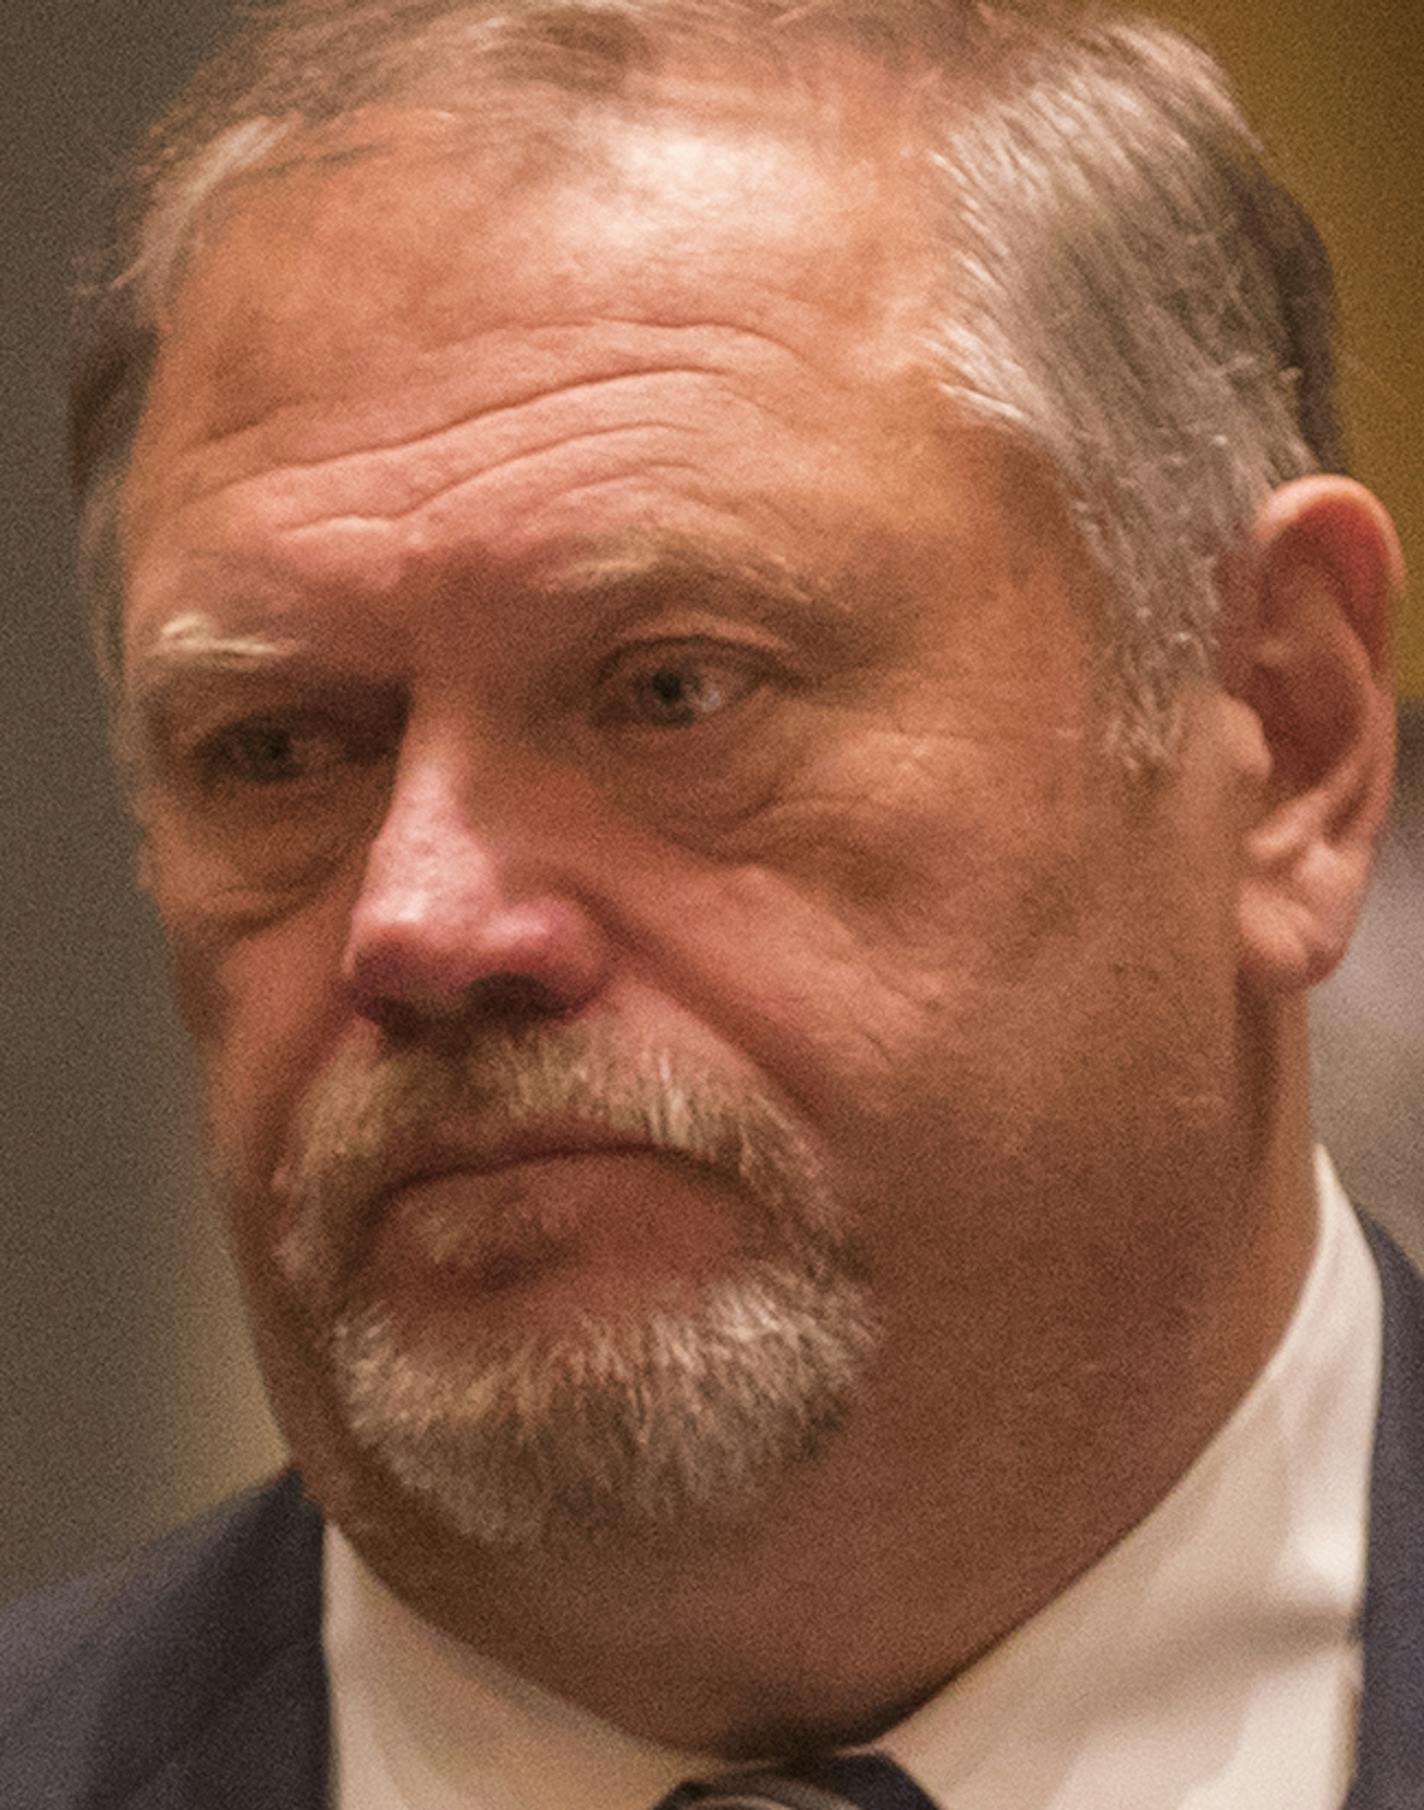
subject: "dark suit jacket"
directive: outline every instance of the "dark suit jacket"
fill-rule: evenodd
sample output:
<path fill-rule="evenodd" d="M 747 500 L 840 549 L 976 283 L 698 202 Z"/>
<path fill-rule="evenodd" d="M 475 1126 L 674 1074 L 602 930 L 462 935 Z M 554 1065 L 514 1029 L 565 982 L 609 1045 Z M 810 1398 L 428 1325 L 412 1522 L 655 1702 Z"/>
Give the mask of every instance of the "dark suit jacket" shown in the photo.
<path fill-rule="evenodd" d="M 321 1523 L 294 1473 L 239 1498 L 120 1569 L 20 1603 L 0 1618 L 0 1805 L 5 1810 L 323 1810 L 326 1785 L 326 1686 L 321 1649 Z M 1424 1810 L 1424 1283 L 1379 1232 L 1371 1231 L 1385 1290 L 1384 1381 L 1373 1466 L 1370 1567 L 1365 1610 L 1365 1682 L 1356 1779 L 1347 1810 Z"/>

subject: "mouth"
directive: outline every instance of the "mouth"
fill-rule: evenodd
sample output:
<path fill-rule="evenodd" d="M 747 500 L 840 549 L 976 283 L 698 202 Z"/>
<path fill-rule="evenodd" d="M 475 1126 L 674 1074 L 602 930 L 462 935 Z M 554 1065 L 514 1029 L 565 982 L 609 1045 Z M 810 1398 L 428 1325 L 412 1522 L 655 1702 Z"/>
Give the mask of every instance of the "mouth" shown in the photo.
<path fill-rule="evenodd" d="M 744 1254 L 743 1213 L 728 1197 L 728 1178 L 681 1150 L 609 1128 L 547 1123 L 490 1138 L 446 1138 L 404 1151 L 371 1201 L 363 1268 L 409 1290 L 428 1308 L 442 1301 L 462 1307 L 469 1298 L 525 1296 L 534 1284 L 567 1309 L 619 1311 L 651 1290 L 664 1297 L 722 1272 Z"/>
<path fill-rule="evenodd" d="M 438 1140 L 399 1153 L 377 1189 L 377 1199 L 387 1199 L 404 1191 L 459 1175 L 481 1176 L 522 1166 L 582 1158 L 644 1156 L 690 1161 L 684 1153 L 663 1148 L 648 1140 L 598 1126 L 533 1127 L 490 1140 Z"/>

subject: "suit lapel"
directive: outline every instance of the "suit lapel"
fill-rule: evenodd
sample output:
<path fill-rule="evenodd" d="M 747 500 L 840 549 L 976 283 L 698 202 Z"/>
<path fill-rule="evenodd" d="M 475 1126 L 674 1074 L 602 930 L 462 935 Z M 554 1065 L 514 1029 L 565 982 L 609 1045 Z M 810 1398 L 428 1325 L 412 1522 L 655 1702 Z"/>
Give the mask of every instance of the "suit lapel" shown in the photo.
<path fill-rule="evenodd" d="M 294 1472 L 233 1500 L 126 1562 L 11 1607 L 0 1631 L 0 1807 L 19 1810 L 324 1810 L 326 1795 L 327 1695 L 322 1650 L 322 1527 Z"/>
<path fill-rule="evenodd" d="M 1384 1298 L 1384 1342 L 1381 1396 L 1371 1474 L 1369 1565 L 1363 1623 L 1364 1683 L 1355 1780 L 1345 1810 L 1424 1810 L 1424 1283 L 1384 1233 L 1366 1221 L 1366 1229 L 1380 1271 Z"/>
<path fill-rule="evenodd" d="M 242 1684 L 192 1739 L 168 1757 L 161 1771 L 146 1781 L 123 1806 L 129 1810 L 325 1810 L 327 1726 L 325 1680 L 320 1641 L 299 1640 L 273 1657 L 258 1675 Z"/>
<path fill-rule="evenodd" d="M 327 1798 L 328 1699 L 322 1640 L 322 1523 L 291 1472 L 261 1499 L 238 1539 L 227 1542 L 226 1563 L 208 1567 L 188 1606 L 190 1617 L 207 1625 L 209 1649 L 219 1655 L 217 1676 L 204 1682 L 202 1716 L 190 1716 L 185 1734 L 122 1806 L 127 1810 L 325 1810 Z"/>

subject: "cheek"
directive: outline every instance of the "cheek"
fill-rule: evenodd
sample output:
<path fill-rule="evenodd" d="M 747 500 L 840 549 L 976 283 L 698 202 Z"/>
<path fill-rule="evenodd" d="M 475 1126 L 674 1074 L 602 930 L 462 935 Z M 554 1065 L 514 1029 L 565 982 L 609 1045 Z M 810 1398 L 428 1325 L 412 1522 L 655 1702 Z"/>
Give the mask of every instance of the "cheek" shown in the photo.
<path fill-rule="evenodd" d="M 718 846 L 716 864 L 660 874 L 658 887 L 637 901 L 626 935 L 655 951 L 655 963 L 708 1020 L 774 1072 L 818 1119 L 856 1121 L 899 1113 L 913 1094 L 942 1088 L 944 1052 L 958 1041 L 972 1057 L 990 1044 L 1007 1060 L 999 1027 L 1070 977 L 1100 891 L 1081 760 L 1047 758 L 1030 766 L 989 745 L 880 732 L 834 741 L 794 790 Z M 930 1054 L 941 1069 L 920 1083 Z"/>
<path fill-rule="evenodd" d="M 349 900 L 314 905 L 276 925 L 248 935 L 224 936 L 206 927 L 170 923 L 169 930 L 179 1001 L 201 1061 L 214 1158 L 224 1176 L 246 1194 L 265 1189 L 285 1147 L 292 1110 L 341 1029 L 349 1026 L 349 1009 L 340 980 L 340 964 L 349 914 Z"/>
<path fill-rule="evenodd" d="M 1072 937 L 1100 891 L 1094 856 L 1103 841 L 1084 765 L 1076 748 L 1052 746 L 1026 751 L 988 742 L 881 732 L 822 762 L 796 796 L 781 803 L 757 826 L 757 860 L 776 867 L 865 950 L 867 958 L 894 972 L 966 967 L 979 975 L 1011 976 L 1048 946 Z"/>

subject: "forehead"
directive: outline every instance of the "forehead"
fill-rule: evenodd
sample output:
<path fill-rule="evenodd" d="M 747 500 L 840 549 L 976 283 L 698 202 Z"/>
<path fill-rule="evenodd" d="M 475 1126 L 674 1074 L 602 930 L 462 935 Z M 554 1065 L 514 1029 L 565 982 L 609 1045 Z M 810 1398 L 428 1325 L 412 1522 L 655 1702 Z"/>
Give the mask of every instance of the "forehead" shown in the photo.
<path fill-rule="evenodd" d="M 447 113 L 387 109 L 344 122 L 343 133 L 233 184 L 202 223 L 169 310 L 123 503 L 124 555 L 172 541 L 174 521 L 205 522 L 222 498 L 240 502 L 259 473 L 288 475 L 266 491 L 282 510 L 320 488 L 323 509 L 360 513 L 373 469 L 400 460 L 400 482 L 420 493 L 423 465 L 474 438 L 481 461 L 538 452 L 541 409 L 558 406 L 558 430 L 583 439 L 620 428 L 619 411 L 665 427 L 704 460 L 717 433 L 730 437 L 750 489 L 802 491 L 818 469 L 888 467 L 886 432 L 927 440 L 932 401 L 918 369 L 926 235 L 904 136 L 869 87 L 796 93 L 771 120 L 767 96 L 699 91 L 620 111 L 598 110 L 550 145 L 501 143 Z"/>
<path fill-rule="evenodd" d="M 501 109 L 479 119 L 428 109 L 370 108 L 229 185 L 202 218 L 166 317 L 160 366 L 183 362 L 185 387 L 203 362 L 222 384 L 204 393 L 213 430 L 230 431 L 288 396 L 317 391 L 336 370 L 349 391 L 357 346 L 376 384 L 395 350 L 452 343 L 471 327 L 521 327 L 599 317 L 676 322 L 703 319 L 718 302 L 744 326 L 778 336 L 822 310 L 854 323 L 867 351 L 904 361 L 911 335 L 896 335 L 923 289 L 928 244 L 903 121 L 879 74 L 869 66 L 849 78 L 770 93 L 705 80 L 663 81 L 656 98 L 624 107 L 586 105 L 558 124 Z"/>

